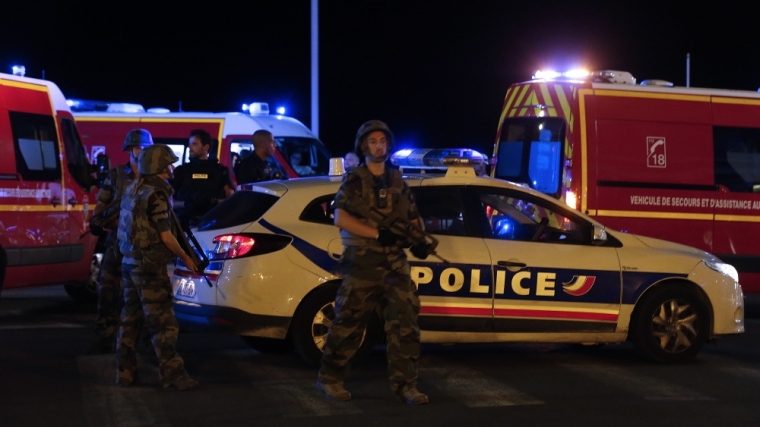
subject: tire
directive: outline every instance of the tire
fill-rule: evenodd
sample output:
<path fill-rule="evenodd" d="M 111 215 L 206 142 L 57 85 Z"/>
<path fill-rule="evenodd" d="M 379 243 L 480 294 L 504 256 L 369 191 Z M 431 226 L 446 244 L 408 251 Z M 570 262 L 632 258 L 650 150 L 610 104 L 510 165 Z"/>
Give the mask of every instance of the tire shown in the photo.
<path fill-rule="evenodd" d="M 335 316 L 335 298 L 338 288 L 338 284 L 331 284 L 316 289 L 302 301 L 295 314 L 291 327 L 290 332 L 295 350 L 307 364 L 316 367 L 320 366 L 324 347 L 329 329 Z M 370 352 L 374 345 L 376 333 L 378 329 L 378 319 L 373 315 L 362 338 L 362 342 L 352 361 L 354 365 Z"/>
<path fill-rule="evenodd" d="M 64 288 L 67 294 L 73 299 L 79 302 L 88 303 L 97 302 L 98 296 L 98 281 L 103 255 L 102 253 L 95 253 L 92 258 L 90 268 L 90 274 L 86 282 L 82 283 L 75 283 L 65 284 Z"/>
<path fill-rule="evenodd" d="M 691 361 L 705 344 L 709 335 L 711 323 L 707 306 L 694 290 L 689 289 L 688 285 L 673 285 L 663 284 L 644 295 L 635 310 L 632 320 L 632 334 L 631 339 L 639 352 L 645 357 L 660 363 L 681 363 Z"/>
<path fill-rule="evenodd" d="M 242 339 L 250 346 L 257 351 L 264 354 L 282 354 L 290 352 L 294 349 L 292 341 L 288 339 L 281 339 L 267 338 L 248 336 L 241 336 Z"/>

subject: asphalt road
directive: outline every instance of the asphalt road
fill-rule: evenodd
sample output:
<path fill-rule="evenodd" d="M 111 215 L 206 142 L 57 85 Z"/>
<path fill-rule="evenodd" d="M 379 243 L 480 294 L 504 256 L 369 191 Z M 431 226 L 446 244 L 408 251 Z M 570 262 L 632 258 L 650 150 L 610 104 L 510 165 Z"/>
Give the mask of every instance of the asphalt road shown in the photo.
<path fill-rule="evenodd" d="M 91 341 L 95 307 L 72 302 L 59 287 L 3 291 L 0 301 L 0 427 L 30 426 L 296 426 L 329 424 L 344 426 L 464 426 L 544 425 L 625 426 L 673 426 L 760 425 L 760 409 L 755 405 L 760 389 L 760 298 L 751 297 L 748 304 L 747 333 L 709 344 L 693 363 L 668 367 L 641 360 L 629 344 L 586 347 L 574 345 L 518 344 L 449 346 L 424 345 L 419 387 L 431 397 L 430 405 L 409 408 L 396 400 L 389 390 L 383 349 L 378 347 L 345 384 L 355 397 L 351 402 L 329 402 L 314 390 L 316 370 L 303 364 L 295 354 L 259 354 L 234 335 L 187 331 L 180 335 L 179 350 L 192 376 L 201 382 L 200 389 L 184 392 L 161 389 L 154 355 L 140 354 L 140 383 L 126 390 L 115 386 L 114 355 L 84 356 L 83 351 Z"/>

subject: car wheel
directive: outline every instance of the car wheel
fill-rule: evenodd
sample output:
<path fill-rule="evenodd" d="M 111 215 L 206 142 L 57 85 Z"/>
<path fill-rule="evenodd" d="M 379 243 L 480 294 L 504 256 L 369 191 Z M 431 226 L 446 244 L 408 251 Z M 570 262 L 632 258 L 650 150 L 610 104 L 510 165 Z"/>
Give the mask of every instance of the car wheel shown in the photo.
<path fill-rule="evenodd" d="M 303 300 L 295 314 L 291 327 L 291 334 L 294 346 L 297 352 L 305 362 L 316 367 L 320 367 L 324 347 L 331 324 L 335 317 L 335 298 L 338 286 L 325 286 L 314 291 Z M 378 328 L 378 321 L 374 315 L 364 333 L 361 344 L 352 362 L 354 365 L 370 352 L 374 344 L 374 333 Z"/>
<path fill-rule="evenodd" d="M 242 336 L 241 338 L 250 346 L 257 351 L 264 354 L 281 354 L 289 352 L 294 349 L 292 341 L 285 339 L 268 338 L 248 336 Z"/>
<path fill-rule="evenodd" d="M 660 285 L 661 289 L 655 289 L 645 295 L 635 311 L 632 327 L 632 340 L 641 354 L 648 358 L 661 363 L 679 363 L 688 361 L 694 358 L 704 345 L 709 335 L 710 325 L 708 309 L 696 293 L 685 286 L 678 286 Z"/>
<path fill-rule="evenodd" d="M 75 283 L 65 284 L 64 288 L 67 294 L 76 301 L 89 303 L 92 302 L 96 302 L 98 297 L 98 280 L 100 272 L 103 254 L 99 253 L 95 253 L 92 258 L 90 268 L 90 274 L 87 280 L 83 283 Z"/>

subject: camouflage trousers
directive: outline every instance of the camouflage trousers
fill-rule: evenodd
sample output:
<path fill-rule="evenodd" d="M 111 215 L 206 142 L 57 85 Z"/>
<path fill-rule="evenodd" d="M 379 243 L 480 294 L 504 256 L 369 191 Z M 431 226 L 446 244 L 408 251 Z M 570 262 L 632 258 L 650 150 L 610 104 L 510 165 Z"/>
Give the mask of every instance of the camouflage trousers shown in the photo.
<path fill-rule="evenodd" d="M 174 381 L 185 373 L 184 361 L 176 351 L 179 327 L 173 308 L 172 289 L 166 266 L 166 259 L 153 253 L 145 251 L 129 251 L 122 248 L 121 252 L 123 256 L 122 268 L 124 291 L 124 306 L 122 311 L 116 351 L 117 367 L 117 381 L 130 383 L 134 381 L 137 367 L 135 348 L 141 325 L 145 322 L 150 330 L 151 338 L 159 363 L 160 381 L 164 387 L 169 387 Z"/>
<path fill-rule="evenodd" d="M 410 266 L 404 258 L 393 270 L 380 267 L 372 269 L 349 267 L 336 296 L 336 314 L 328 334 L 318 380 L 324 383 L 342 383 L 347 376 L 350 368 L 350 360 L 360 346 L 363 334 L 371 315 L 379 307 L 383 307 L 387 348 L 388 369 L 392 391 L 398 392 L 410 387 L 416 387 L 418 375 L 418 361 L 420 353 L 420 332 L 417 320 L 420 308 L 420 303 L 416 288 L 410 278 Z"/>
<path fill-rule="evenodd" d="M 111 340 L 115 339 L 119 324 L 119 317 L 123 306 L 122 277 L 122 255 L 117 247 L 116 230 L 110 230 L 106 238 L 105 245 L 106 249 L 102 261 L 98 281 L 98 306 L 95 324 L 95 334 L 99 340 Z"/>

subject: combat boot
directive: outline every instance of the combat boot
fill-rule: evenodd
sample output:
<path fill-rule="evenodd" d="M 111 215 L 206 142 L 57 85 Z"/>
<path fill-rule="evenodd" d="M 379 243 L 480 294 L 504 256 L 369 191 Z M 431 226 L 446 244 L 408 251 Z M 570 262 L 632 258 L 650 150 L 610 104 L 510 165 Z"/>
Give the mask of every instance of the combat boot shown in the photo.
<path fill-rule="evenodd" d="M 315 387 L 321 392 L 329 399 L 339 401 L 346 401 L 351 400 L 351 394 L 344 388 L 342 383 L 324 383 L 318 380 Z"/>
<path fill-rule="evenodd" d="M 137 377 L 137 373 L 121 372 L 117 372 L 117 378 L 116 385 L 123 388 L 127 388 L 132 386 L 138 379 Z"/>
<path fill-rule="evenodd" d="M 430 403 L 429 402 L 428 396 L 419 391 L 416 387 L 409 387 L 402 389 L 404 390 L 397 394 L 404 400 L 406 404 L 411 405 L 418 405 Z"/>
<path fill-rule="evenodd" d="M 199 387 L 199 382 L 193 379 L 186 373 L 185 373 L 168 386 L 175 388 L 180 391 L 190 390 Z"/>

